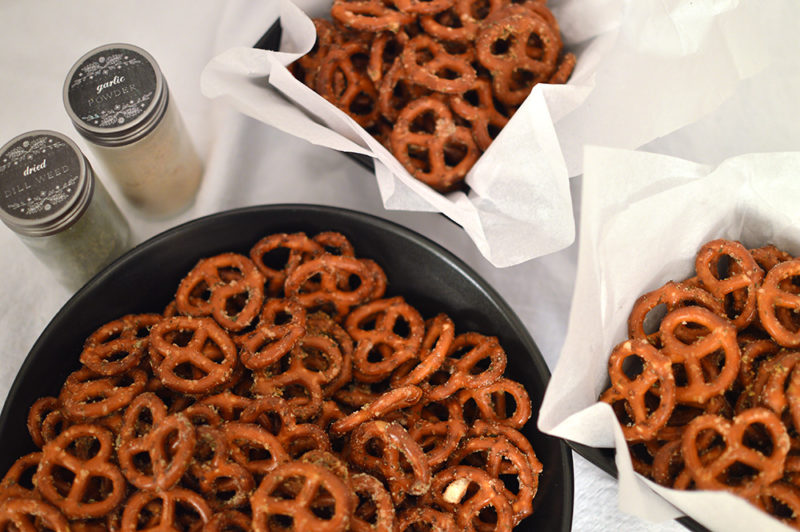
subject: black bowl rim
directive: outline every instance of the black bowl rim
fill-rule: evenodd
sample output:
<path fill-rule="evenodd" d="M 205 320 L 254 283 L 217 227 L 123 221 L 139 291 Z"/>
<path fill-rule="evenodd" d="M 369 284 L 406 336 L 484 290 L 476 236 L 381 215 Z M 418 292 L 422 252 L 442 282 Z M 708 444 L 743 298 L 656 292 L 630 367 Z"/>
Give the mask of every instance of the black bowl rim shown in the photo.
<path fill-rule="evenodd" d="M 145 240 L 119 257 L 96 274 L 67 301 L 52 318 L 40 334 L 22 362 L 0 410 L 0 435 L 5 433 L 9 420 L 9 399 L 17 395 L 27 374 L 33 366 L 33 356 L 64 316 L 69 315 L 93 289 L 105 279 L 116 275 L 118 270 L 134 257 L 145 253 L 159 243 L 194 227 L 212 223 L 215 219 L 253 212 L 264 212 L 277 213 L 298 210 L 336 215 L 373 225 L 378 228 L 406 239 L 438 257 L 480 289 L 482 294 L 497 305 L 530 355 L 530 361 L 546 382 L 550 377 L 550 371 L 532 337 L 517 315 L 500 294 L 472 268 L 451 252 L 427 237 L 395 222 L 370 214 L 345 208 L 313 204 L 289 203 L 285 204 L 259 205 L 231 209 L 200 216 L 167 229 Z M 561 467 L 560 477 L 563 483 L 563 492 L 565 496 L 562 522 L 567 530 L 571 529 L 574 503 L 574 471 L 570 448 L 565 440 L 554 438 L 558 443 Z"/>

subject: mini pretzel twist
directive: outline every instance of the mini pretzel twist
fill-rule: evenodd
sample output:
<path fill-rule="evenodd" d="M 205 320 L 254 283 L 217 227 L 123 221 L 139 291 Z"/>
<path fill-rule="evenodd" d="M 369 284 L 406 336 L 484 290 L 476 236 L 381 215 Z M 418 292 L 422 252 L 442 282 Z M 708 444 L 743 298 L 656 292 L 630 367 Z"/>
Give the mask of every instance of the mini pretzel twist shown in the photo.
<path fill-rule="evenodd" d="M 789 319 L 781 319 L 780 310 L 789 310 L 792 314 L 800 310 L 800 295 L 789 290 L 790 285 L 784 286 L 795 276 L 800 275 L 800 259 L 793 259 L 776 264 L 766 275 L 757 293 L 758 307 L 758 316 L 761 324 L 778 344 L 787 347 L 796 347 L 800 345 L 800 330 L 793 326 Z"/>
<path fill-rule="evenodd" d="M 237 343 L 241 346 L 240 359 L 243 365 L 249 369 L 255 370 L 262 369 L 276 362 L 290 351 L 301 336 L 305 335 L 306 315 L 305 309 L 295 301 L 288 299 L 275 299 L 269 300 L 264 304 L 259 321 L 253 331 L 246 333 L 237 339 Z"/>
<path fill-rule="evenodd" d="M 208 394 L 231 380 L 237 359 L 237 350 L 233 341 L 223 329 L 212 319 L 176 316 L 164 320 L 152 328 L 150 336 L 150 354 L 154 372 L 161 382 L 170 389 L 189 394 Z M 188 365 L 192 371 L 186 375 L 184 369 Z M 184 343 L 184 336 L 189 336 L 189 341 Z"/>
<path fill-rule="evenodd" d="M 480 388 L 492 384 L 501 377 L 506 367 L 507 359 L 506 354 L 495 337 L 490 337 L 474 332 L 470 332 L 459 335 L 455 338 L 449 350 L 448 355 L 442 365 L 442 370 L 449 374 L 449 378 L 443 383 L 432 388 L 428 392 L 428 400 L 435 401 L 444 399 L 463 388 Z M 489 359 L 489 366 L 481 371 L 476 371 L 480 362 Z"/>
<path fill-rule="evenodd" d="M 270 517 L 278 515 L 291 517 L 294 529 L 321 532 L 333 532 L 347 529 L 352 508 L 352 502 L 347 485 L 333 473 L 322 466 L 303 462 L 289 462 L 279 466 L 263 480 L 252 496 L 253 519 L 252 526 L 254 532 L 264 532 L 271 530 Z M 321 517 L 311 509 L 323 504 L 331 510 Z M 323 492 L 325 496 L 324 502 L 319 500 Z"/>
<path fill-rule="evenodd" d="M 142 530 L 155 532 L 181 530 L 191 530 L 200 529 L 211 520 L 213 512 L 201 495 L 191 490 L 180 488 L 174 488 L 166 491 L 140 491 L 133 494 L 126 503 L 121 520 L 121 532 L 133 532 Z M 144 529 L 141 522 L 145 522 Z"/>
<path fill-rule="evenodd" d="M 491 72 L 494 92 L 499 101 L 507 105 L 519 105 L 526 98 L 535 83 L 548 81 L 555 70 L 561 43 L 560 36 L 540 15 L 520 6 L 510 5 L 497 12 L 482 27 L 475 40 L 476 52 L 479 62 Z M 531 49 L 529 44 L 535 38 L 539 43 L 539 47 Z M 508 43 L 504 46 L 497 46 L 498 42 Z"/>
<path fill-rule="evenodd" d="M 400 111 L 395 125 L 390 137 L 392 151 L 404 167 L 415 177 L 440 192 L 448 191 L 463 179 L 478 157 L 478 149 L 472 137 L 471 130 L 463 126 L 456 125 L 452 113 L 445 103 L 436 97 L 428 96 L 412 101 Z"/>
<path fill-rule="evenodd" d="M 160 314 L 130 314 L 107 323 L 99 328 L 87 338 L 80 356 L 81 363 L 97 373 L 103 375 L 115 375 L 124 373 L 136 367 L 139 363 L 148 346 L 147 337 L 152 326 L 163 318 Z"/>
<path fill-rule="evenodd" d="M 63 514 L 57 509 L 44 501 L 33 498 L 14 498 L 5 500 L 0 503 L 0 529 L 9 531 L 32 532 L 40 530 L 48 530 L 54 532 L 71 532 L 70 524 Z"/>
<path fill-rule="evenodd" d="M 476 530 L 476 522 L 487 526 L 491 525 L 480 519 L 481 514 L 488 508 L 492 508 L 496 517 L 495 530 L 509 530 L 513 529 L 514 514 L 509 500 L 504 493 L 505 488 L 501 481 L 492 477 L 483 470 L 469 466 L 460 465 L 447 468 L 437 473 L 433 479 L 431 490 L 435 502 L 443 508 L 455 514 L 455 521 L 460 528 L 471 532 Z"/>
<path fill-rule="evenodd" d="M 83 519 L 104 516 L 121 504 L 125 495 L 125 479 L 120 471 L 112 462 L 113 445 L 111 432 L 96 425 L 74 425 L 65 430 L 59 437 L 44 446 L 40 464 L 34 478 L 35 485 L 43 497 L 53 504 L 57 505 L 68 518 Z M 66 494 L 56 488 L 56 467 L 68 470 L 75 476 L 66 488 Z M 93 486 L 93 479 L 103 479 L 102 487 L 98 488 Z M 97 449 L 93 449 L 96 441 Z"/>
<path fill-rule="evenodd" d="M 689 423 L 682 437 L 681 450 L 684 461 L 698 488 L 703 489 L 726 489 L 745 497 L 753 496 L 762 488 L 782 477 L 784 464 L 790 445 L 789 437 L 779 418 L 770 410 L 763 408 L 753 408 L 739 414 L 730 421 L 715 415 L 707 415 L 699 416 Z M 721 454 L 714 460 L 709 463 L 704 463 L 698 452 L 696 440 L 702 430 L 712 430 L 723 438 L 725 447 Z M 764 427 L 771 442 L 771 454 L 766 454 L 752 448 L 744 443 L 745 432 L 755 423 Z M 738 484 L 732 478 L 730 484 L 724 475 L 730 466 L 738 462 L 755 469 L 759 473 Z"/>
<path fill-rule="evenodd" d="M 397 503 L 407 495 L 424 495 L 431 486 L 431 471 L 424 453 L 420 447 L 401 425 L 378 420 L 361 423 L 351 436 L 349 456 L 352 462 L 366 470 L 380 475 L 389 486 L 393 498 Z M 374 442 L 381 446 L 381 456 L 376 456 L 369 451 Z M 409 470 L 404 469 L 401 455 L 408 466 Z"/>
<path fill-rule="evenodd" d="M 704 287 L 716 297 L 721 300 L 728 298 L 733 298 L 729 303 L 731 307 L 729 314 L 731 320 L 738 329 L 743 329 L 751 323 L 757 314 L 756 305 L 757 292 L 765 272 L 760 268 L 747 249 L 739 242 L 729 240 L 717 239 L 703 245 L 696 256 L 695 265 L 698 278 Z M 732 259 L 729 269 L 729 275 L 721 279 L 720 264 L 723 257 L 728 257 Z"/>
<path fill-rule="evenodd" d="M 391 298 L 378 300 L 362 305 L 350 313 L 345 321 L 345 328 L 356 343 L 353 358 L 354 371 L 357 379 L 362 382 L 377 382 L 389 377 L 397 367 L 410 360 L 416 358 L 422 341 L 425 328 L 421 315 L 400 296 Z M 399 325 L 404 325 L 402 334 L 397 332 Z M 378 354 L 380 360 L 371 360 Z"/>
<path fill-rule="evenodd" d="M 608 367 L 612 386 L 601 395 L 600 400 L 613 405 L 619 401 L 625 402 L 625 411 L 631 418 L 630 422 L 621 428 L 627 440 L 640 440 L 652 438 L 667 422 L 675 406 L 676 388 L 669 358 L 663 355 L 650 344 L 642 340 L 626 340 L 615 347 L 609 359 Z M 642 371 L 632 379 L 624 372 L 624 364 L 629 357 L 638 357 L 642 363 Z M 646 399 L 649 393 L 657 394 L 659 400 L 658 407 L 654 409 L 649 406 Z"/>
<path fill-rule="evenodd" d="M 131 484 L 143 490 L 166 490 L 176 485 L 188 468 L 192 459 L 196 440 L 194 427 L 189 419 L 182 413 L 167 415 L 166 405 L 153 393 L 144 393 L 136 398 L 125 412 L 122 428 L 118 437 L 117 458 L 122 472 Z M 141 455 L 147 455 L 149 467 L 145 472 L 139 466 Z M 142 425 L 141 418 L 146 414 L 153 421 L 148 425 Z"/>
<path fill-rule="evenodd" d="M 660 326 L 660 333 L 664 353 L 669 356 L 674 364 L 681 364 L 686 371 L 687 385 L 677 387 L 677 400 L 683 402 L 703 403 L 713 396 L 727 389 L 737 378 L 741 358 L 736 336 L 736 328 L 727 320 L 716 315 L 701 307 L 691 306 L 675 309 L 664 317 Z M 696 341 L 687 345 L 677 337 L 676 330 L 679 325 L 692 324 L 704 328 L 708 333 Z M 722 355 L 722 367 L 718 372 L 707 379 L 704 372 L 707 367 L 703 363 L 704 359 L 720 351 Z"/>
<path fill-rule="evenodd" d="M 265 279 L 250 259 L 244 255 L 233 253 L 223 253 L 200 261 L 184 278 L 179 285 L 175 298 L 178 311 L 186 315 L 197 317 L 212 316 L 218 324 L 230 331 L 240 331 L 249 325 L 257 316 L 263 302 Z"/>

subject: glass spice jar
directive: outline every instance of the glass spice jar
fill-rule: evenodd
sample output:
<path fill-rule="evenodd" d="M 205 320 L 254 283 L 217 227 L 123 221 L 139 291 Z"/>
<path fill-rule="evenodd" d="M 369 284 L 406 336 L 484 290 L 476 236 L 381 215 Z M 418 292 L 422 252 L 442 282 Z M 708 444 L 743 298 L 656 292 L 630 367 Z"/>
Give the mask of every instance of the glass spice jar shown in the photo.
<path fill-rule="evenodd" d="M 60 282 L 72 290 L 78 289 L 94 274 L 128 249 L 131 238 L 129 225 L 109 194 L 95 175 L 89 162 L 74 142 L 56 131 L 37 130 L 17 136 L 0 148 L 0 218 L 55 275 Z"/>
<path fill-rule="evenodd" d="M 185 210 L 193 202 L 201 181 L 203 165 L 192 143 L 175 103 L 171 99 L 166 80 L 152 56 L 137 46 L 116 43 L 105 45 L 89 51 L 74 64 L 65 81 L 63 95 L 66 110 L 77 131 L 89 142 L 89 147 L 107 173 L 119 186 L 124 196 L 144 214 L 154 217 L 168 217 Z"/>

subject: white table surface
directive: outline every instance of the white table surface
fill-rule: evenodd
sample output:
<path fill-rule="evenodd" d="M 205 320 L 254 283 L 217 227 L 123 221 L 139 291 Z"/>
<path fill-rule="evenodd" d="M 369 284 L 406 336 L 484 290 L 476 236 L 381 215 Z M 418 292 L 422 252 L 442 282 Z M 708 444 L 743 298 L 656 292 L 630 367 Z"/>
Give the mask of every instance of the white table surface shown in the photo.
<path fill-rule="evenodd" d="M 268 0 L 99 1 L 4 0 L 0 5 L 0 144 L 29 129 L 52 129 L 69 135 L 93 160 L 85 144 L 72 127 L 63 108 L 61 93 L 64 77 L 74 61 L 92 47 L 112 42 L 131 42 L 149 51 L 158 61 L 195 142 L 206 164 L 206 173 L 197 200 L 189 210 L 169 220 L 153 221 L 141 217 L 126 204 L 109 180 L 104 180 L 132 225 L 137 243 L 179 223 L 207 214 L 241 206 L 297 202 L 340 206 L 375 214 L 418 231 L 455 253 L 485 277 L 503 296 L 527 326 L 551 368 L 555 365 L 565 332 L 576 262 L 576 246 L 513 268 L 496 269 L 484 260 L 461 230 L 438 214 L 387 211 L 383 208 L 372 173 L 341 154 L 309 144 L 236 113 L 222 102 L 212 102 L 200 95 L 199 75 L 210 58 L 231 46 L 253 44 L 277 17 L 277 2 Z M 703 121 L 655 142 L 646 148 L 676 155 L 713 164 L 728 156 L 751 151 L 797 150 L 800 139 L 798 114 L 781 112 L 781 102 L 800 95 L 800 71 L 794 68 L 778 83 L 765 87 L 753 83 L 744 85 L 722 108 Z M 22 360 L 48 322 L 72 293 L 54 283 L 48 271 L 5 226 L 0 225 L 0 396 L 4 398 Z M 632 530 L 686 530 L 674 522 L 653 524 L 619 512 L 615 481 L 579 456 L 574 454 L 575 486 L 573 529 L 579 531 Z M 581 178 L 574 178 L 571 187 L 578 217 Z"/>

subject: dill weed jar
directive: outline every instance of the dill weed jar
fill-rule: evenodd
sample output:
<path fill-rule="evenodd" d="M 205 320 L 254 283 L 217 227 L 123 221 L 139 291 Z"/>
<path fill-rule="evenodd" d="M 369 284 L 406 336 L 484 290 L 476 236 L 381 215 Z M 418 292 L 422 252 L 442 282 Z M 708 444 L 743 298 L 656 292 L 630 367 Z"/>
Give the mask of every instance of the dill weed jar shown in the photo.
<path fill-rule="evenodd" d="M 13 139 L 0 148 L 0 218 L 55 275 L 62 284 L 75 291 L 93 275 L 127 249 L 130 241 L 130 228 L 118 208 L 100 181 L 96 179 L 88 160 L 71 140 L 58 132 L 39 130 L 23 134 Z"/>
<path fill-rule="evenodd" d="M 76 129 L 89 143 L 89 147 L 104 168 L 105 174 L 115 180 L 127 200 L 144 214 L 156 217 L 167 217 L 181 212 L 193 202 L 201 180 L 203 168 L 175 104 L 171 100 L 167 84 L 155 60 L 145 51 L 130 44 L 108 44 L 89 51 L 74 64 L 68 75 L 63 88 L 63 97 L 67 112 Z"/>

